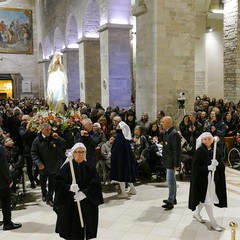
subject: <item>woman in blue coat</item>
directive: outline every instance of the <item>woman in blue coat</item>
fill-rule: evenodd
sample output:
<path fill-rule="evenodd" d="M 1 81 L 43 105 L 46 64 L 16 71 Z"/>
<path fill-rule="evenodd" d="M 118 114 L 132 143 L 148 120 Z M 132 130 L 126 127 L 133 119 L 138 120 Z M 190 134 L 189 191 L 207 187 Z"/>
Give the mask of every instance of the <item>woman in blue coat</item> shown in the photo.
<path fill-rule="evenodd" d="M 122 121 L 120 121 L 116 128 L 116 138 L 112 146 L 111 151 L 111 166 L 110 179 L 114 180 L 119 182 L 120 186 L 121 193 L 117 197 L 124 198 L 128 197 L 128 193 L 131 194 L 136 194 L 136 190 L 133 184 L 136 180 L 136 165 L 131 148 L 130 142 L 131 138 L 131 133 L 130 129 L 128 125 Z M 125 183 L 129 183 L 130 187 L 130 191 L 129 192 L 125 192 Z"/>

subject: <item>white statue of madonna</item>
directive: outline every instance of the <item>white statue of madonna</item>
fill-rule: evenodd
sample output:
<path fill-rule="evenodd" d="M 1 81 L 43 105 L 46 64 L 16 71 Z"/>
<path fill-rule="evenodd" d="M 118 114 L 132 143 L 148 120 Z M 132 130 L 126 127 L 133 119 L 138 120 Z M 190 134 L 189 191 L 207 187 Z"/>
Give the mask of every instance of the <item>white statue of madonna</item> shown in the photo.
<path fill-rule="evenodd" d="M 65 103 L 67 106 L 68 102 L 67 89 L 68 82 L 67 75 L 66 75 L 64 67 L 61 61 L 61 56 L 59 53 L 55 53 L 50 63 L 48 70 L 48 74 L 47 95 L 47 102 L 49 106 L 49 110 L 58 113 L 63 113 L 64 111 L 64 107 Z"/>

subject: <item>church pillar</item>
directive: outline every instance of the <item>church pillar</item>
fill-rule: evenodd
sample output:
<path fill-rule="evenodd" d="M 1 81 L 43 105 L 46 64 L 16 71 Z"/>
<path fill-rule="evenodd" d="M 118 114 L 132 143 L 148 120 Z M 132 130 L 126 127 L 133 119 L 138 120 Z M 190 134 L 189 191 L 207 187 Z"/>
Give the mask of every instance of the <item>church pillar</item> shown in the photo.
<path fill-rule="evenodd" d="M 43 61 L 39 61 L 38 64 L 38 76 L 39 82 L 38 80 L 39 85 L 38 90 L 38 98 L 43 98 L 45 95 L 45 83 L 46 85 L 45 81 L 42 80 L 44 80 L 43 67 Z"/>
<path fill-rule="evenodd" d="M 129 31 L 132 27 L 132 25 L 127 25 L 113 24 L 107 23 L 99 28 L 100 35 L 101 63 L 101 82 L 102 100 L 102 104 L 104 107 L 111 106 L 117 106 L 125 108 L 129 107 L 131 103 L 131 83 L 130 60 L 130 40 Z"/>
<path fill-rule="evenodd" d="M 231 101 L 235 101 L 237 102 L 240 98 L 240 41 L 239 36 L 240 27 L 239 14 L 240 10 L 238 4 L 239 0 L 226 0 L 224 3 L 224 99 Z"/>
<path fill-rule="evenodd" d="M 80 97 L 80 93 L 79 95 L 80 89 L 80 85 L 79 66 L 79 49 L 67 48 L 66 48 L 61 51 L 63 54 L 63 63 L 66 73 L 68 80 L 68 102 L 70 101 L 72 101 L 76 102 Z"/>
<path fill-rule="evenodd" d="M 185 106 L 187 111 L 193 110 L 194 92 L 194 66 L 195 32 L 195 23 L 196 21 L 194 0 L 182 0 L 181 4 L 177 4 L 173 1 L 165 0 L 153 0 L 151 1 L 145 1 L 145 6 L 144 11 L 138 11 L 142 14 L 136 13 L 136 50 L 136 104 L 137 118 L 141 117 L 142 112 L 147 111 L 151 121 L 156 119 L 157 110 L 163 110 L 174 118 L 181 118 L 184 116 L 178 116 L 178 97 L 181 92 L 185 92 L 186 101 Z"/>
<path fill-rule="evenodd" d="M 91 106 L 95 106 L 96 102 L 101 102 L 101 83 L 100 78 L 101 80 L 100 69 L 100 46 L 99 39 L 82 37 L 79 41 L 79 55 L 80 77 L 80 91 L 81 101 L 88 103 Z"/>
<path fill-rule="evenodd" d="M 45 100 L 47 96 L 47 91 L 48 75 L 48 70 L 50 62 L 50 59 L 43 59 L 42 64 L 43 80 L 44 92 L 44 96 Z"/>

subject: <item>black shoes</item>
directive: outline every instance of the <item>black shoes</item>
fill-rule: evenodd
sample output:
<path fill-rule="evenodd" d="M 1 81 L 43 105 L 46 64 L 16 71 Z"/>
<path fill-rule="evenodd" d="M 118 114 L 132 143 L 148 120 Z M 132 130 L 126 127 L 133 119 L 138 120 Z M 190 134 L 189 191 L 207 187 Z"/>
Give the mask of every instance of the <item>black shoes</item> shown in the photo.
<path fill-rule="evenodd" d="M 167 199 L 166 199 L 162 201 L 164 202 L 162 203 L 167 203 L 165 204 L 169 203 Z M 176 197 L 173 204 L 176 205 L 177 205 L 177 202 Z"/>
<path fill-rule="evenodd" d="M 174 205 L 170 203 L 165 203 L 167 204 L 161 206 L 166 209 L 165 210 L 165 211 L 170 210 L 174 208 Z"/>
<path fill-rule="evenodd" d="M 39 187 L 40 184 L 40 180 L 38 178 L 34 178 L 34 180 Z"/>
<path fill-rule="evenodd" d="M 46 204 L 52 207 L 53 207 L 53 203 L 50 199 L 49 201 L 46 201 Z"/>
<path fill-rule="evenodd" d="M 22 227 L 22 224 L 18 223 L 14 223 L 12 222 L 9 224 L 7 224 L 3 226 L 3 230 L 12 230 Z"/>
<path fill-rule="evenodd" d="M 42 196 L 42 201 L 45 202 L 46 202 L 46 196 Z"/>
<path fill-rule="evenodd" d="M 35 183 L 33 182 L 31 182 L 30 187 L 33 189 L 37 188 L 36 187 Z"/>

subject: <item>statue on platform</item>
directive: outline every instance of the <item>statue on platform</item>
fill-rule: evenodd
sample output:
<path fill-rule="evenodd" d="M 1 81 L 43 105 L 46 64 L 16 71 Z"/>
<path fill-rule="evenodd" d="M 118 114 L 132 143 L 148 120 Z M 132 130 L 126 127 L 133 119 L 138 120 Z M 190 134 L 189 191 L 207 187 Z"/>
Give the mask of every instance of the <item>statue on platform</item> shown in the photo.
<path fill-rule="evenodd" d="M 50 63 L 48 70 L 48 74 L 47 95 L 47 102 L 49 106 L 49 110 L 58 113 L 63 113 L 64 111 L 64 106 L 68 104 L 67 87 L 68 82 L 67 75 L 66 75 L 64 67 L 61 61 L 61 56 L 59 53 L 55 53 Z"/>

